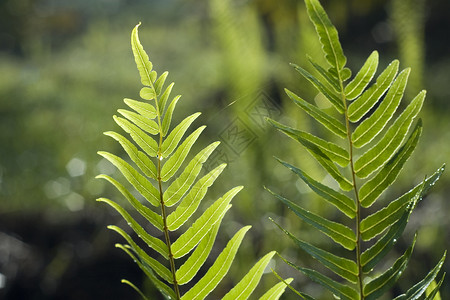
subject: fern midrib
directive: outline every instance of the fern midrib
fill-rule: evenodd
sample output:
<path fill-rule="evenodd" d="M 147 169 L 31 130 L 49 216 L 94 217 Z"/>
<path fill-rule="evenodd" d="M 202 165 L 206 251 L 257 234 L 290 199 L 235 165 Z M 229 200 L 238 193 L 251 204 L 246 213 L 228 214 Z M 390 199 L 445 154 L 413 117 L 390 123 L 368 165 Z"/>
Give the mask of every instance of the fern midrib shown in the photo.
<path fill-rule="evenodd" d="M 166 242 L 168 249 L 168 253 L 173 282 L 174 291 L 176 296 L 176 300 L 180 300 L 181 298 L 178 284 L 176 276 L 176 269 L 174 257 L 171 247 L 171 241 L 167 224 L 167 215 L 165 209 L 165 204 L 163 196 L 163 192 L 161 174 L 161 162 L 163 158 L 162 155 L 163 133 L 161 119 L 161 112 L 159 108 L 158 98 L 156 94 L 156 91 L 149 75 L 148 74 L 151 87 L 155 93 L 155 105 L 157 116 L 159 132 L 159 139 L 157 155 L 157 178 L 160 197 L 161 210 L 161 214 L 163 221 L 163 229 Z"/>
<path fill-rule="evenodd" d="M 344 113 L 346 125 L 349 151 L 350 166 L 351 170 L 352 178 L 353 189 L 355 194 L 356 214 L 356 251 L 356 263 L 358 267 L 358 284 L 360 296 L 360 300 L 364 300 L 363 287 L 362 269 L 361 260 L 361 232 L 360 228 L 361 216 L 361 209 L 356 181 L 356 175 L 354 167 L 353 156 L 353 144 L 352 140 L 351 135 L 352 134 L 349 121 L 348 112 L 347 101 L 344 87 L 340 72 L 338 70 L 338 77 L 341 90 L 341 98 L 343 102 L 344 106 Z"/>

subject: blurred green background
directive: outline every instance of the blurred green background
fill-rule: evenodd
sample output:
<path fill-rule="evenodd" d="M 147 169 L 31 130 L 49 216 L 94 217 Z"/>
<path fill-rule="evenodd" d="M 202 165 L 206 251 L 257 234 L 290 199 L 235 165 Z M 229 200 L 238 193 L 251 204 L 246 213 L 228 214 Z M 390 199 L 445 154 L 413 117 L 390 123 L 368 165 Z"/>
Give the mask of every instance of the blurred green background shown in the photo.
<path fill-rule="evenodd" d="M 223 223 L 217 249 L 241 226 L 248 224 L 253 226 L 242 246 L 228 280 L 218 287 L 225 289 L 234 283 L 257 258 L 270 250 L 276 250 L 299 264 L 309 266 L 315 263 L 306 254 L 296 249 L 268 220 L 269 215 L 300 237 L 330 248 L 328 241 L 303 224 L 267 193 L 263 187 L 267 186 L 310 209 L 333 218 L 336 211 L 326 206 L 301 182 L 274 161 L 273 155 L 314 171 L 319 179 L 323 174 L 301 147 L 264 124 L 263 117 L 268 116 L 294 126 L 321 133 L 311 120 L 286 99 L 283 88 L 287 88 L 321 106 L 327 105 L 287 63 L 292 62 L 306 66 L 306 53 L 319 59 L 322 55 L 315 33 L 306 16 L 303 1 L 291 0 L 221 1 L 169 0 L 165 1 L 137 0 L 0 0 L 0 299 L 139 299 L 133 291 L 119 281 L 124 277 L 143 287 L 156 300 L 159 296 L 143 278 L 139 270 L 114 244 L 122 240 L 106 229 L 106 225 L 124 222 L 110 209 L 94 201 L 100 196 L 118 197 L 115 192 L 94 177 L 100 173 L 112 174 L 116 170 L 95 153 L 99 150 L 120 152 L 119 146 L 101 134 L 108 130 L 118 130 L 111 117 L 117 109 L 124 107 L 122 98 L 139 98 L 140 83 L 130 47 L 130 30 L 141 20 L 140 39 L 158 72 L 169 70 L 169 80 L 176 82 L 173 94 L 183 94 L 174 118 L 179 121 L 188 114 L 198 111 L 203 112 L 199 123 L 208 126 L 199 143 L 203 147 L 215 139 L 223 142 L 205 170 L 226 161 L 230 165 L 212 190 L 211 200 L 235 185 L 245 185 Z M 448 161 L 450 141 L 449 103 L 450 89 L 450 41 L 447 36 L 450 31 L 450 2 L 443 0 L 322 0 L 323 4 L 337 27 L 350 68 L 357 70 L 373 49 L 380 51 L 380 69 L 396 58 L 400 59 L 402 68 L 413 67 L 404 105 L 424 87 L 428 91 L 426 104 L 421 116 L 424 121 L 424 132 L 419 147 L 394 186 L 385 193 L 384 202 L 403 193 Z M 445 249 L 450 249 L 449 212 L 450 177 L 447 171 L 414 213 L 404 236 L 391 257 L 390 262 L 407 247 L 417 230 L 419 238 L 410 266 L 394 290 L 396 294 L 420 280 L 437 261 Z M 276 260 L 272 265 L 283 277 L 295 276 L 294 286 L 321 299 L 329 299 L 329 295 L 298 273 Z M 443 297 L 450 297 L 450 285 L 444 283 Z M 263 284 L 275 283 L 273 275 L 268 274 Z M 294 295 L 288 291 L 283 299 L 295 299 Z M 443 269 L 450 271 L 448 259 Z"/>

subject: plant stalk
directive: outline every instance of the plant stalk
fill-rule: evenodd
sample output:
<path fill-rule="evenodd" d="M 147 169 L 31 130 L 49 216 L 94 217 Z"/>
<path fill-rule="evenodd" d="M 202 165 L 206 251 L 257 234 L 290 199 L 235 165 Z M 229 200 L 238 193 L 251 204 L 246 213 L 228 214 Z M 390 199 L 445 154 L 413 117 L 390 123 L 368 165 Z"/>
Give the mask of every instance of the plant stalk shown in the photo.
<path fill-rule="evenodd" d="M 355 172 L 354 170 L 353 153 L 353 145 L 351 137 L 351 131 L 349 122 L 347 106 L 347 102 L 344 91 L 342 80 L 340 80 L 341 88 L 341 96 L 344 106 L 345 118 L 349 151 L 349 156 L 352 178 L 353 189 L 355 194 L 356 214 L 356 259 L 356 263 L 358 267 L 358 285 L 360 293 L 360 299 L 364 300 L 363 289 L 362 267 L 361 264 L 361 233 L 360 229 L 361 215 L 361 208 L 359 198 Z"/>
<path fill-rule="evenodd" d="M 167 217 L 165 209 L 165 205 L 163 197 L 163 193 L 161 175 L 161 162 L 163 158 L 161 149 L 163 140 L 163 135 L 161 117 L 162 112 L 161 112 L 158 104 L 158 98 L 156 97 L 154 98 L 157 115 L 157 118 L 159 130 L 159 138 L 157 158 L 157 176 L 159 192 L 160 196 L 161 214 L 163 222 L 163 228 L 166 244 L 168 248 L 168 253 L 173 282 L 173 286 L 176 297 L 176 300 L 180 300 L 181 298 L 180 294 L 179 287 L 176 277 L 176 269 L 175 262 L 171 248 L 171 242 L 168 228 L 167 223 Z M 152 83 L 151 88 L 156 92 Z"/>

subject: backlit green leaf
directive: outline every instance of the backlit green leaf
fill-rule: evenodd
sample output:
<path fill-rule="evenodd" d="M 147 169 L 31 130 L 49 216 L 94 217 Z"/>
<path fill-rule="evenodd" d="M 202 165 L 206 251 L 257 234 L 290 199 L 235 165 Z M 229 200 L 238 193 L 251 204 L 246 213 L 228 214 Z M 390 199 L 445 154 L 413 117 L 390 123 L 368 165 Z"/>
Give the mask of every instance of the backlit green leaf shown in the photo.
<path fill-rule="evenodd" d="M 344 106 L 343 101 L 340 97 L 340 95 L 336 93 L 336 91 L 330 89 L 326 86 L 321 83 L 318 79 L 313 76 L 308 72 L 302 68 L 294 64 L 291 64 L 297 71 L 315 86 L 318 91 L 322 93 L 329 102 L 337 109 L 340 114 L 344 113 Z"/>
<path fill-rule="evenodd" d="M 360 120 L 378 101 L 381 97 L 391 85 L 397 73 L 399 64 L 399 60 L 394 60 L 380 75 L 377 79 L 376 83 L 368 89 L 358 98 L 351 103 L 348 108 L 348 117 L 351 122 L 356 122 Z"/>
<path fill-rule="evenodd" d="M 298 216 L 307 223 L 316 228 L 328 236 L 332 239 L 337 243 L 341 245 L 345 248 L 349 250 L 353 250 L 356 245 L 356 237 L 353 231 L 348 227 L 342 224 L 330 221 L 322 217 L 305 210 L 294 203 L 277 194 L 272 192 L 273 191 L 267 190 L 270 192 L 277 198 L 284 203 Z"/>
<path fill-rule="evenodd" d="M 146 154 L 140 151 L 127 139 L 121 135 L 114 132 L 110 131 L 104 133 L 104 134 L 113 138 L 120 143 L 123 148 L 131 159 L 140 169 L 146 176 L 156 180 L 156 168 L 153 162 L 149 158 Z"/>
<path fill-rule="evenodd" d="M 108 228 L 118 233 L 127 241 L 131 248 L 136 254 L 141 261 L 143 263 L 147 264 L 151 269 L 165 280 L 170 283 L 174 282 L 173 281 L 171 272 L 163 265 L 159 262 L 150 256 L 136 244 L 133 240 L 125 231 L 118 227 L 111 224 Z"/>
<path fill-rule="evenodd" d="M 204 276 L 187 292 L 180 298 L 183 300 L 201 300 L 205 298 L 219 283 L 221 281 L 228 271 L 245 234 L 249 230 L 251 226 L 246 226 L 239 230 L 228 243 L 224 250 L 223 250 L 214 263 Z"/>
<path fill-rule="evenodd" d="M 319 38 L 327 61 L 335 72 L 340 75 L 335 77 L 345 80 L 344 74 L 340 74 L 341 73 L 346 63 L 346 58 L 344 54 L 339 40 L 338 33 L 336 29 L 329 19 L 321 4 L 316 0 L 305 0 L 308 14 L 310 19 L 314 25 Z"/>
<path fill-rule="evenodd" d="M 272 258 L 275 254 L 275 250 L 267 254 L 256 263 L 246 275 L 242 278 L 240 282 L 233 287 L 221 300 L 246 300 L 251 294 L 254 290 L 258 284 L 261 278 L 266 267 L 269 263 Z"/>
<path fill-rule="evenodd" d="M 330 85 L 336 92 L 340 92 L 341 88 L 339 84 L 339 81 L 330 73 L 326 70 L 321 67 L 320 65 L 313 61 L 313 59 L 309 56 L 307 56 L 308 59 L 311 64 L 318 72 Z"/>
<path fill-rule="evenodd" d="M 193 224 L 190 228 L 185 231 L 172 245 L 172 251 L 174 258 L 178 258 L 182 257 L 191 251 L 199 242 L 210 231 L 214 224 L 216 224 L 231 206 L 229 204 L 233 198 L 243 187 L 239 186 L 234 188 L 229 191 L 222 197 L 209 207 L 205 211 Z"/>
<path fill-rule="evenodd" d="M 347 138 L 347 132 L 345 127 L 343 124 L 333 117 L 324 112 L 315 106 L 302 99 L 287 89 L 284 90 L 290 98 L 300 107 L 317 121 L 333 133 L 342 138 Z"/>
<path fill-rule="evenodd" d="M 330 291 L 341 300 L 356 300 L 361 299 L 356 291 L 356 290 L 349 286 L 339 283 L 320 273 L 316 271 L 311 269 L 298 266 L 287 260 L 281 257 L 287 264 L 294 268 L 298 270 L 307 276 L 312 280 L 318 283 Z"/>
<path fill-rule="evenodd" d="M 155 107 L 149 103 L 140 101 L 133 100 L 131 99 L 125 98 L 124 101 L 128 106 L 143 116 L 149 119 L 153 119 L 157 116 Z"/>
<path fill-rule="evenodd" d="M 226 164 L 221 164 L 199 180 L 192 188 L 189 192 L 184 198 L 178 206 L 175 211 L 170 214 L 167 218 L 167 225 L 169 230 L 173 231 L 177 229 L 187 221 L 194 212 L 195 212 L 206 193 L 209 187 L 213 184 L 216 179 L 222 172 L 226 166 Z"/>
<path fill-rule="evenodd" d="M 131 253 L 130 249 L 120 244 L 116 244 L 115 246 L 121 249 L 125 252 L 131 257 L 133 261 L 137 263 L 140 268 L 147 276 L 155 286 L 163 295 L 167 300 L 174 299 L 176 299 L 175 292 L 164 283 L 157 278 L 151 269 L 147 267 L 138 259 Z"/>
<path fill-rule="evenodd" d="M 166 104 L 171 92 L 174 85 L 173 81 L 165 90 L 163 94 L 161 95 L 158 103 L 160 114 L 161 115 L 163 115 L 166 105 Z"/>
<path fill-rule="evenodd" d="M 377 143 L 377 144 L 360 156 L 354 165 L 356 174 L 359 178 L 364 178 L 368 176 L 373 172 L 382 166 L 385 162 L 389 160 L 404 140 L 411 125 L 421 108 L 425 97 L 425 91 L 422 91 L 419 95 L 414 98 L 408 106 L 391 126 L 383 137 Z"/>
<path fill-rule="evenodd" d="M 394 299 L 397 300 L 416 300 L 418 299 L 426 292 L 427 288 L 433 281 L 435 279 L 443 264 L 446 256 L 446 252 L 444 254 L 436 266 L 428 273 L 424 279 L 416 284 L 412 287 L 404 294 Z"/>
<path fill-rule="evenodd" d="M 152 100 L 156 98 L 156 94 L 153 88 L 147 87 L 145 87 L 140 90 L 140 97 L 145 100 Z"/>
<path fill-rule="evenodd" d="M 157 124 L 156 123 L 156 122 L 141 115 L 127 110 L 121 109 L 119 109 L 118 112 L 130 121 L 132 122 L 140 128 L 145 131 L 153 135 L 159 133 L 159 129 Z"/>
<path fill-rule="evenodd" d="M 261 300 L 278 300 L 284 292 L 287 286 L 285 283 L 290 284 L 293 280 L 293 278 L 289 278 L 284 281 L 285 282 L 280 282 L 275 285 L 270 289 L 262 296 L 258 299 Z"/>
<path fill-rule="evenodd" d="M 393 115 L 399 105 L 405 89 L 410 69 L 406 69 L 400 73 L 388 92 L 386 96 L 374 113 L 360 124 L 352 134 L 352 140 L 355 147 L 362 147 L 368 143 L 381 132 Z"/>
<path fill-rule="evenodd" d="M 405 269 L 412 253 L 415 243 L 416 239 L 415 237 L 412 244 L 399 259 L 397 259 L 393 266 L 379 276 L 371 280 L 371 281 L 364 285 L 363 292 L 365 299 L 370 300 L 378 299 L 381 296 L 394 285 Z"/>
<path fill-rule="evenodd" d="M 119 192 L 121 192 L 132 206 L 154 226 L 161 231 L 163 231 L 163 221 L 160 215 L 157 214 L 137 200 L 124 186 L 117 181 L 111 177 L 106 175 L 99 175 L 95 178 L 101 178 L 106 180 L 115 186 Z"/>
<path fill-rule="evenodd" d="M 106 203 L 112 207 L 118 212 L 119 212 L 128 224 L 148 246 L 160 253 L 164 258 L 168 259 L 168 249 L 166 244 L 157 238 L 152 236 L 143 229 L 141 225 L 134 220 L 128 212 L 115 202 L 105 198 L 100 198 L 96 200 L 98 201 Z"/>
<path fill-rule="evenodd" d="M 358 97 L 364 90 L 370 82 L 375 74 L 378 66 L 378 51 L 373 51 L 352 81 L 348 83 L 345 88 L 345 95 L 348 100 L 352 100 Z"/>
<path fill-rule="evenodd" d="M 166 159 L 174 150 L 177 146 L 186 131 L 192 123 L 200 114 L 201 113 L 196 113 L 191 115 L 186 118 L 178 125 L 174 128 L 163 143 L 161 147 L 161 150 L 163 159 Z"/>
<path fill-rule="evenodd" d="M 141 83 L 145 86 L 152 86 L 154 81 L 157 78 L 151 75 L 152 68 L 152 64 L 149 60 L 149 58 L 147 54 L 143 48 L 140 42 L 138 34 L 138 28 L 140 24 L 136 25 L 132 32 L 131 39 L 131 43 L 132 49 L 137 67 L 141 78 Z"/>
<path fill-rule="evenodd" d="M 163 198 L 166 206 L 171 206 L 177 203 L 192 185 L 195 180 L 200 172 L 204 163 L 219 144 L 221 142 L 216 142 L 211 144 L 207 147 L 202 150 L 192 159 L 188 165 L 177 179 L 173 181 L 164 193 Z"/>
<path fill-rule="evenodd" d="M 364 240 L 368 240 L 376 236 L 385 230 L 390 225 L 400 218 L 409 203 L 421 189 L 422 184 L 418 184 L 412 189 L 392 202 L 390 202 L 388 206 L 370 215 L 361 221 L 360 228 L 362 237 Z M 434 173 L 426 179 L 423 185 L 423 189 L 420 195 L 419 201 L 437 181 L 441 176 L 445 168 L 445 164 Z"/>
<path fill-rule="evenodd" d="M 157 207 L 160 205 L 159 192 L 147 179 L 121 158 L 107 152 L 99 151 L 98 154 L 102 156 L 112 163 L 115 167 L 116 166 L 123 175 L 146 200 L 154 206 Z"/>
<path fill-rule="evenodd" d="M 115 121 L 125 132 L 129 133 L 132 138 L 139 146 L 143 150 L 151 157 L 156 157 L 158 146 L 155 140 L 151 137 L 146 134 L 136 126 L 125 119 L 120 117 L 114 116 Z"/>
<path fill-rule="evenodd" d="M 267 120 L 275 127 L 288 136 L 299 142 L 303 144 L 302 141 L 307 141 L 305 142 L 311 143 L 318 147 L 322 152 L 334 162 L 338 164 L 343 167 L 347 166 L 349 162 L 349 154 L 346 150 L 339 146 L 331 142 L 328 142 L 318 137 L 306 132 L 297 130 L 293 128 L 284 125 L 278 122 L 268 118 Z"/>
<path fill-rule="evenodd" d="M 426 300 L 439 300 L 443 299 L 441 298 L 439 290 L 445 278 L 446 273 L 445 272 L 442 276 L 440 281 L 436 284 L 434 280 L 431 285 L 427 288 L 426 295 L 427 295 L 425 299 Z"/>
<path fill-rule="evenodd" d="M 201 126 L 186 138 L 185 140 L 178 148 L 174 153 L 166 162 L 162 168 L 161 173 L 161 180 L 166 181 L 172 177 L 178 170 L 188 154 L 193 145 L 199 136 L 206 127 L 207 126 Z"/>
<path fill-rule="evenodd" d="M 423 183 L 420 190 L 416 194 L 414 198 L 410 202 L 400 218 L 392 225 L 387 233 L 372 246 L 361 254 L 361 258 L 360 262 L 362 267 L 363 272 L 367 273 L 371 271 L 378 263 L 392 248 L 396 242 L 403 232 L 405 228 L 410 216 L 418 201 L 420 197 L 421 192 L 423 189 Z"/>
<path fill-rule="evenodd" d="M 159 96 L 161 92 L 164 85 L 166 79 L 168 75 L 168 73 L 167 71 L 160 75 L 160 77 L 155 81 L 154 85 L 155 91 L 157 96 Z"/>
<path fill-rule="evenodd" d="M 404 164 L 412 154 L 418 142 L 422 129 L 422 128 L 420 119 L 415 129 L 407 141 L 391 159 L 386 164 L 380 172 L 375 176 L 364 184 L 359 191 L 360 202 L 363 207 L 368 207 L 372 205 L 381 194 L 385 190 L 395 181 Z"/>
<path fill-rule="evenodd" d="M 336 207 L 350 218 L 354 218 L 356 214 L 356 205 L 354 200 L 345 195 L 340 193 L 317 181 L 313 179 L 301 170 L 277 158 L 278 161 L 291 170 L 296 174 L 315 192 L 327 201 Z"/>
<path fill-rule="evenodd" d="M 178 284 L 182 285 L 190 282 L 197 273 L 204 263 L 208 257 L 214 244 L 215 239 L 217 235 L 223 216 L 214 226 L 208 233 L 206 237 L 202 239 L 194 251 L 178 270 L 176 272 L 176 276 Z"/>
<path fill-rule="evenodd" d="M 162 127 L 163 136 L 166 136 L 169 129 L 172 118 L 173 113 L 177 103 L 181 96 L 176 96 L 172 101 L 167 110 L 164 116 Z"/>
<path fill-rule="evenodd" d="M 356 283 L 358 279 L 358 267 L 354 261 L 337 256 L 331 253 L 319 248 L 312 245 L 304 241 L 298 239 L 289 232 L 281 227 L 281 226 L 271 219 L 295 244 L 310 255 L 321 263 L 326 267 L 338 275 L 347 280 L 351 282 Z"/>

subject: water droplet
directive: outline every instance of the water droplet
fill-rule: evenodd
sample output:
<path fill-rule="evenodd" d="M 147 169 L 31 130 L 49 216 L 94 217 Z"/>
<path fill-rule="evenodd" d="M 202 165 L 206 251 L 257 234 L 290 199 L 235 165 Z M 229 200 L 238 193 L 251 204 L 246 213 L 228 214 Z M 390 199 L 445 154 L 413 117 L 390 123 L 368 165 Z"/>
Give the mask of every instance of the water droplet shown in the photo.
<path fill-rule="evenodd" d="M 396 243 L 397 241 L 397 239 L 393 239 L 393 243 Z"/>
<path fill-rule="evenodd" d="M 128 222 L 128 225 L 131 226 L 132 225 L 131 222 Z"/>

